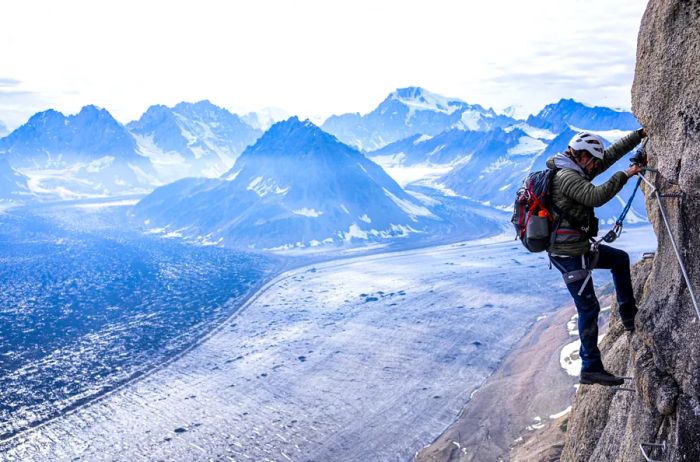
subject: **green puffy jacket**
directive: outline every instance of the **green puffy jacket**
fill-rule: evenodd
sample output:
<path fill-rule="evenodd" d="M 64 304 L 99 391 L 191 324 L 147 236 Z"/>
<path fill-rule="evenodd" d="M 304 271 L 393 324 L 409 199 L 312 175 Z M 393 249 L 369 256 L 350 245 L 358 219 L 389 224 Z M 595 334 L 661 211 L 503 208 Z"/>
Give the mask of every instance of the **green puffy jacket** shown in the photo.
<path fill-rule="evenodd" d="M 588 175 L 568 157 L 563 154 L 558 154 L 547 160 L 547 167 L 551 169 L 558 168 L 551 185 L 551 199 L 556 207 L 563 212 L 561 222 L 550 250 L 550 254 L 564 256 L 578 256 L 586 253 L 589 249 L 589 242 L 587 234 L 581 228 L 587 228 L 596 221 L 594 209 L 608 202 L 621 190 L 628 180 L 626 173 L 622 171 L 615 173 L 608 181 L 596 187 L 591 183 L 591 179 L 606 170 L 641 142 L 642 137 L 638 131 L 634 131 L 624 137 L 605 150 L 604 157 L 593 174 Z M 558 218 L 555 210 L 554 217 Z"/>

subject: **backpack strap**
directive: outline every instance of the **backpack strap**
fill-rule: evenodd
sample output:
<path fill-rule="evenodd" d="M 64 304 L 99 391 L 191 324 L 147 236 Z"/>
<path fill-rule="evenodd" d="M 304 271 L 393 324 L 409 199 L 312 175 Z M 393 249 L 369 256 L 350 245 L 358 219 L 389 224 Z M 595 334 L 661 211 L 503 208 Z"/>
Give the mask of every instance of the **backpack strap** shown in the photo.
<path fill-rule="evenodd" d="M 556 220 L 554 221 L 552 230 L 550 236 L 550 240 L 548 248 L 547 246 L 547 251 L 549 259 L 549 269 L 551 270 L 552 266 L 553 258 L 552 260 L 551 250 L 553 246 L 556 239 L 556 234 L 561 224 L 562 219 L 562 215 L 558 214 Z"/>

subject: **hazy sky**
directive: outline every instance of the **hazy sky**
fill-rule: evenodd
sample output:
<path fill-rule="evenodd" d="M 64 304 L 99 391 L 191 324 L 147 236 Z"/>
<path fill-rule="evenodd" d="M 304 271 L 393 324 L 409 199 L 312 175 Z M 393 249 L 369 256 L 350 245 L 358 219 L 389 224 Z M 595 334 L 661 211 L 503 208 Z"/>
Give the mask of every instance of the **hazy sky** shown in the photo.
<path fill-rule="evenodd" d="M 433 92 L 498 109 L 515 104 L 533 112 L 562 97 L 572 97 L 584 103 L 629 108 L 637 35 L 646 0 L 535 0 L 445 1 L 341 0 L 169 1 L 151 0 L 89 1 L 21 0 L 0 5 L 0 120 L 13 129 L 37 111 L 53 108 L 68 114 L 89 103 L 104 107 L 123 123 L 138 118 L 149 105 L 206 99 L 240 113 L 273 105 L 304 117 L 320 117 L 347 112 L 369 112 L 397 87 L 420 86 Z"/>

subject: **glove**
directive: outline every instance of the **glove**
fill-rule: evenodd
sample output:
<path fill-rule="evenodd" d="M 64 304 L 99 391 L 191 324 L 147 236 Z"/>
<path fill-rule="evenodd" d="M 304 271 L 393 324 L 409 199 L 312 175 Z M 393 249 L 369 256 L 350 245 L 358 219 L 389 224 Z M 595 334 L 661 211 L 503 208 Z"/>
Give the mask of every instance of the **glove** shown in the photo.
<path fill-rule="evenodd" d="M 643 167 L 647 165 L 647 156 L 644 142 L 642 145 L 630 159 L 631 164 L 641 166 Z"/>
<path fill-rule="evenodd" d="M 642 139 L 646 138 L 647 136 L 647 134 L 644 128 L 643 127 L 639 129 L 638 128 L 637 132 Z"/>

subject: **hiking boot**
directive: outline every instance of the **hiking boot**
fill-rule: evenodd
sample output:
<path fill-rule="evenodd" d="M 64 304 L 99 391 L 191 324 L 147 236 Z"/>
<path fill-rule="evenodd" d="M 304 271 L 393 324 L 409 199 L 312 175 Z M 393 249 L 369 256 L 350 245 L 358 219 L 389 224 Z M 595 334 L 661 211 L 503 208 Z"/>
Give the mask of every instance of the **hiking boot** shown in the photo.
<path fill-rule="evenodd" d="M 626 319 L 622 317 L 620 317 L 620 321 L 622 321 L 622 327 L 626 328 L 625 329 L 625 332 L 634 333 L 634 321 L 637 317 L 637 313 L 635 313 L 635 315 L 628 319 Z"/>
<path fill-rule="evenodd" d="M 582 371 L 580 375 L 580 384 L 597 384 L 607 386 L 618 386 L 624 384 L 624 379 L 616 376 L 604 370 L 599 372 L 588 372 Z"/>
<path fill-rule="evenodd" d="M 635 321 L 638 311 L 636 307 L 632 309 L 631 313 L 627 312 L 625 314 L 632 314 L 632 317 L 622 316 L 622 312 L 620 318 L 623 325 L 625 331 L 630 333 L 634 333 L 635 329 Z"/>

